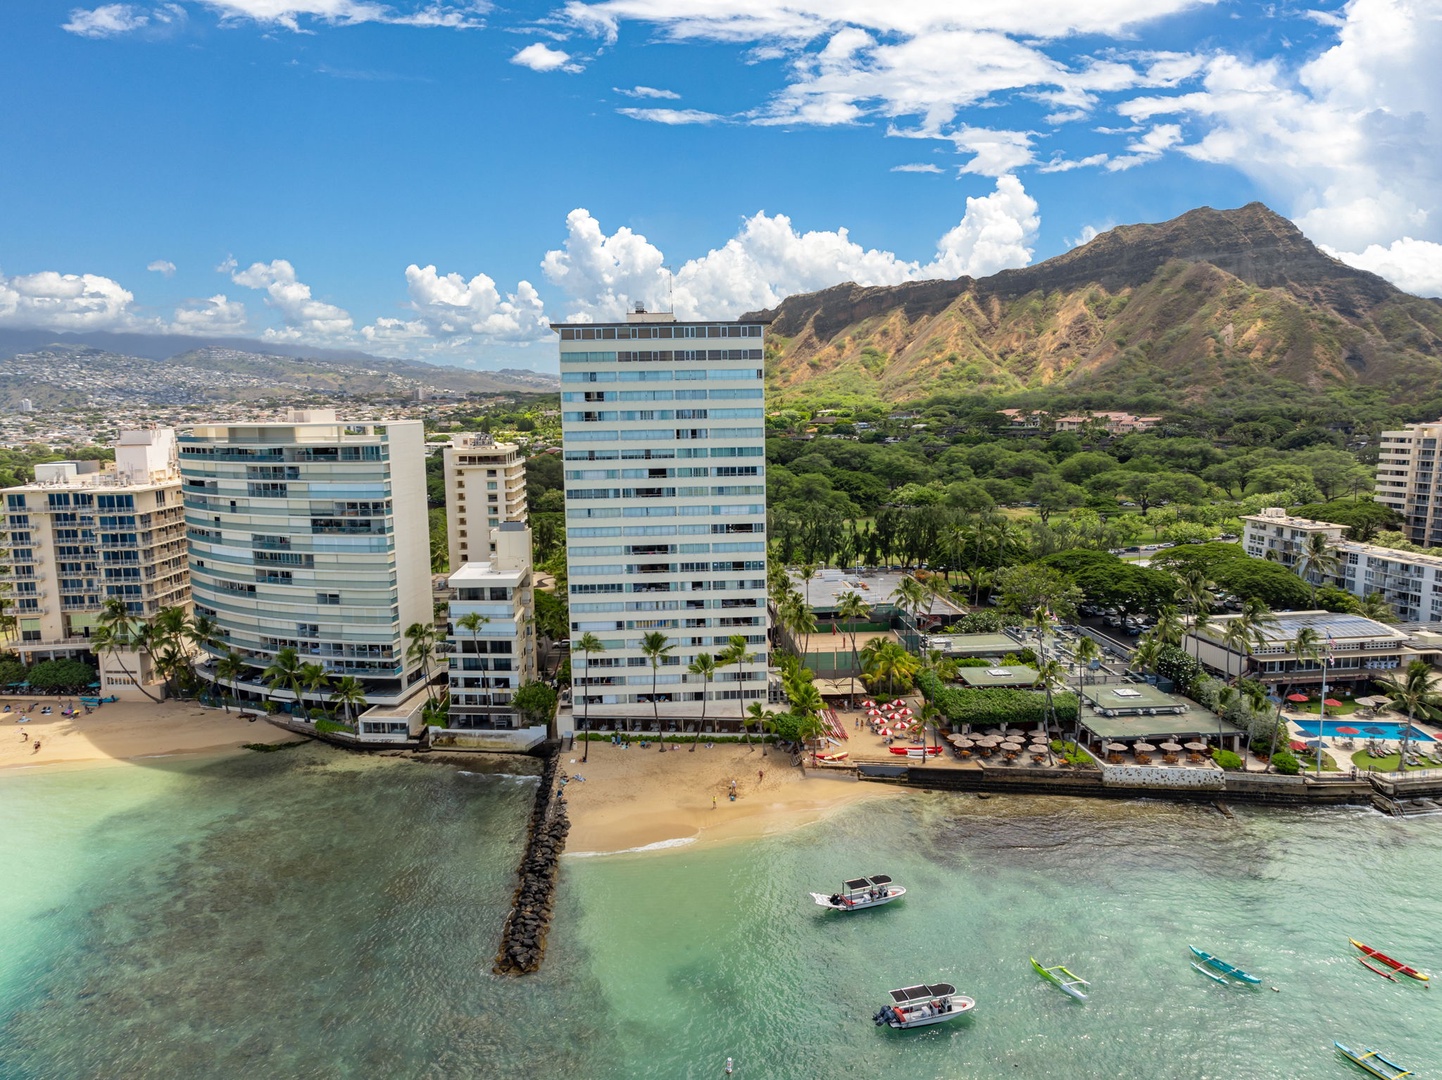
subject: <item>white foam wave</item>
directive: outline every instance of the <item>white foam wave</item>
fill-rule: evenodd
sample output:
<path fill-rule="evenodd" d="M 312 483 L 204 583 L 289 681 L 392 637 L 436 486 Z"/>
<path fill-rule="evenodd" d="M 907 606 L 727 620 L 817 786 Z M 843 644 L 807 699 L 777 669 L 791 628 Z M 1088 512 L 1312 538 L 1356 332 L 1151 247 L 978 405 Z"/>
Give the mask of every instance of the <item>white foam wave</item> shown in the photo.
<path fill-rule="evenodd" d="M 686 846 L 696 842 L 696 837 L 687 837 L 670 839 L 636 847 L 611 851 L 565 852 L 566 857 L 573 858 L 585 858 L 632 853 L 650 852 Z"/>

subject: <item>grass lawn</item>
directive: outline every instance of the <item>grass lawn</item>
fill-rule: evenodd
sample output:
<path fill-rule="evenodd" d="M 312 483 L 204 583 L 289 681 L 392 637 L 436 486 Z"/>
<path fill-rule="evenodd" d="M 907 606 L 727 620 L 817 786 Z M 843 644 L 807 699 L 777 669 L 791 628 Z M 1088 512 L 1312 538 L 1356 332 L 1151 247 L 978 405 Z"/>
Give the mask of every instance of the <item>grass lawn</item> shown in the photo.
<path fill-rule="evenodd" d="M 1379 771 L 1411 771 L 1429 768 L 1439 768 L 1436 764 L 1429 763 L 1422 766 L 1408 766 L 1403 770 L 1399 752 L 1380 758 L 1371 756 L 1365 749 L 1352 755 L 1352 763 L 1361 769 L 1374 769 Z"/>
<path fill-rule="evenodd" d="M 1353 701 L 1345 701 L 1339 706 L 1326 706 L 1326 716 L 1331 717 L 1350 715 L 1360 709 Z M 1313 716 L 1318 716 L 1321 704 L 1313 702 L 1298 706 L 1293 710 Z"/>

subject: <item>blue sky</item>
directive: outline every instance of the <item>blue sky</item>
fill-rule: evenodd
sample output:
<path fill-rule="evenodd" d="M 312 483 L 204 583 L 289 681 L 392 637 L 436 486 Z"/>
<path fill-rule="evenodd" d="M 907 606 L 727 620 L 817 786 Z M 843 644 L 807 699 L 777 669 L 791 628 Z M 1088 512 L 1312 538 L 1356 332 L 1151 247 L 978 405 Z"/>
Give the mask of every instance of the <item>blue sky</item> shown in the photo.
<path fill-rule="evenodd" d="M 1163 220 L 1198 205 L 1235 206 L 1262 198 L 1335 254 L 1426 296 L 1442 294 L 1442 73 L 1442 4 L 1435 0 L 1321 0 L 1313 6 L 1151 0 L 596 0 L 498 5 L 447 0 L 153 0 L 94 5 L 28 0 L 0 6 L 0 81 L 8 106 L 0 128 L 0 326 L 237 334 L 463 364 L 553 367 L 548 317 L 614 317 L 627 302 L 673 303 L 682 314 L 725 318 L 846 279 L 869 283 L 987 273 L 1056 255 L 1113 224 Z"/>

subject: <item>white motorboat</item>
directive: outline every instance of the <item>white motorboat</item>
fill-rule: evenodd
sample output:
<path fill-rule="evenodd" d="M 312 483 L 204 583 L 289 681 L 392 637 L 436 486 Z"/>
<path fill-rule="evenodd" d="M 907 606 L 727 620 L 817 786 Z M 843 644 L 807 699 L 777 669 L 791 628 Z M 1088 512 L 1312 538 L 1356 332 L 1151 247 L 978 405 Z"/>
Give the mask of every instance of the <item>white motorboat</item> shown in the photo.
<path fill-rule="evenodd" d="M 923 984 L 891 990 L 892 1004 L 883 1007 L 872 1017 L 878 1026 L 886 1025 L 898 1029 L 907 1029 L 950 1021 L 968 1013 L 975 1007 L 974 999 L 957 993 L 954 986 L 945 983 Z"/>
<path fill-rule="evenodd" d="M 833 910 L 852 911 L 884 905 L 902 897 L 906 892 L 905 888 L 895 884 L 889 875 L 878 874 L 868 877 L 846 880 L 841 890 L 832 894 L 810 893 L 816 904 Z"/>

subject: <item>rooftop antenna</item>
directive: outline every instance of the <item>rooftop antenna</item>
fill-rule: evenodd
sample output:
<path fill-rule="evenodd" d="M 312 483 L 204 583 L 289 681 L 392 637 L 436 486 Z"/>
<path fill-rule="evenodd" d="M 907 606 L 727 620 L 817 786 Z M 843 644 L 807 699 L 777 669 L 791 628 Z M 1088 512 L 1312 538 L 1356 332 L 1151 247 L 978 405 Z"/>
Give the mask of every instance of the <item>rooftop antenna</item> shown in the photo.
<path fill-rule="evenodd" d="M 664 268 L 667 274 L 668 296 L 668 302 L 667 309 L 668 313 L 674 314 L 674 274 L 670 266 L 666 265 Z"/>

